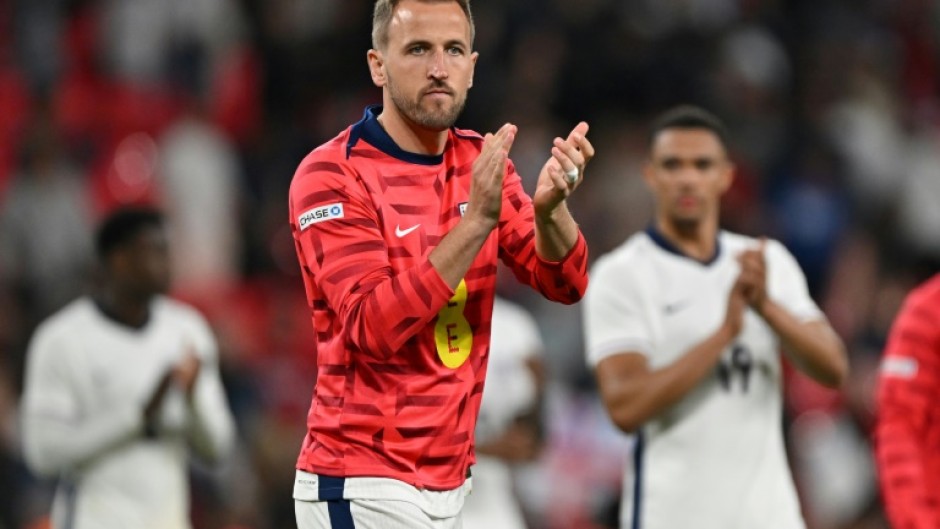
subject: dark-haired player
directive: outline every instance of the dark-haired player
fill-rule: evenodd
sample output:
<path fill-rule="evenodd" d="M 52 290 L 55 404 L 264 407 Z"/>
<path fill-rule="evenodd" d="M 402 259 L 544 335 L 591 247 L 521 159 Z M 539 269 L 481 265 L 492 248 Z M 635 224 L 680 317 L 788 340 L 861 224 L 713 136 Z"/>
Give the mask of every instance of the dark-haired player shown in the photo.
<path fill-rule="evenodd" d="M 792 255 L 777 241 L 759 240 L 719 229 L 719 199 L 732 183 L 733 167 L 727 152 L 727 134 L 717 118 L 700 108 L 684 106 L 668 111 L 653 124 L 644 176 L 655 200 L 655 216 L 649 227 L 597 261 L 585 302 L 588 361 L 595 367 L 600 392 L 612 421 L 622 430 L 636 434 L 632 463 L 626 472 L 621 515 L 621 527 L 652 529 L 690 527 L 703 529 L 754 528 L 800 529 L 804 524 L 786 459 L 782 428 L 782 375 L 779 351 L 781 344 L 798 367 L 826 386 L 839 386 L 848 371 L 843 345 L 809 295 L 802 272 Z"/>
<path fill-rule="evenodd" d="M 235 431 L 219 377 L 216 344 L 208 325 L 194 309 L 163 296 L 169 283 L 167 243 L 160 214 L 152 210 L 130 209 L 117 211 L 105 220 L 97 232 L 96 244 L 101 278 L 93 295 L 77 299 L 43 322 L 32 337 L 28 352 L 25 388 L 22 404 L 24 453 L 29 467 L 38 474 L 60 478 L 52 510 L 53 528 L 90 527 L 106 529 L 190 529 L 187 455 L 192 452 L 209 462 L 219 461 L 230 449 Z"/>

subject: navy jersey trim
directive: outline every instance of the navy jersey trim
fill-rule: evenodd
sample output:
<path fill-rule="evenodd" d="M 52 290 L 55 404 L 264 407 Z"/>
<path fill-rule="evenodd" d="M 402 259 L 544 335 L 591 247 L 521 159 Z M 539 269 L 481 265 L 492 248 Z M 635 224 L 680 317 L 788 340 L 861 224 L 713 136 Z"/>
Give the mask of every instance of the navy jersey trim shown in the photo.
<path fill-rule="evenodd" d="M 428 155 L 408 152 L 400 148 L 389 135 L 377 120 L 378 115 L 382 109 L 382 105 L 371 105 L 365 109 L 363 118 L 352 126 L 346 150 L 346 155 L 348 159 L 352 148 L 361 138 L 386 154 L 404 162 L 422 165 L 438 165 L 443 163 L 444 159 L 443 153 L 439 155 Z"/>
<path fill-rule="evenodd" d="M 633 509 L 630 529 L 641 529 L 641 509 L 643 497 L 642 486 L 643 486 L 644 438 L 641 430 L 637 435 L 633 453 L 634 473 L 633 496 Z"/>
<path fill-rule="evenodd" d="M 689 256 L 669 241 L 663 234 L 658 231 L 654 225 L 649 225 L 645 232 L 655 244 L 664 250 L 675 255 L 685 258 L 705 266 L 709 266 L 716 262 L 720 256 L 722 250 L 720 242 L 720 238 L 716 236 L 715 245 L 715 252 L 710 258 L 703 260 L 699 260 Z"/>

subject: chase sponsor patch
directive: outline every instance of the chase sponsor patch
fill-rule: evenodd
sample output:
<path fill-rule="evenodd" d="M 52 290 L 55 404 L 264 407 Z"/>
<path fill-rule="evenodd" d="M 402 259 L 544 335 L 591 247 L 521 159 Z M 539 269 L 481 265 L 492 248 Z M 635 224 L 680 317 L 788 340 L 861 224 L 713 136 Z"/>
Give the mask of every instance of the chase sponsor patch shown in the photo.
<path fill-rule="evenodd" d="M 884 358 L 881 363 L 880 368 L 880 372 L 882 376 L 903 378 L 908 379 L 913 378 L 918 373 L 918 363 L 916 359 L 909 357 L 892 355 Z"/>
<path fill-rule="evenodd" d="M 298 227 L 301 232 L 315 224 L 344 217 L 344 209 L 342 203 L 334 203 L 313 208 L 306 211 L 298 216 Z"/>
<path fill-rule="evenodd" d="M 459 213 L 462 218 L 465 214 L 468 206 L 468 202 L 463 202 L 458 205 Z"/>

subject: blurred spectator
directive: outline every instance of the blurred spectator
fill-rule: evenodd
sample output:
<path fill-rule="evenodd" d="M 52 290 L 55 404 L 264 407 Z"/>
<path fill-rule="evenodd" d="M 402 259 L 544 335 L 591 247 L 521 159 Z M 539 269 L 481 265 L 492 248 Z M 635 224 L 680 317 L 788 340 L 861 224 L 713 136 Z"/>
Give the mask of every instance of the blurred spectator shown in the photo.
<path fill-rule="evenodd" d="M 48 120 L 35 123 L 23 148 L 22 163 L 0 209 L 0 279 L 4 287 L 16 292 L 18 300 L 31 315 L 43 317 L 82 292 L 91 263 L 91 211 L 87 198 L 88 194 L 81 168 L 71 163 L 58 140 L 57 132 Z"/>
<path fill-rule="evenodd" d="M 526 529 L 526 523 L 514 489 L 513 465 L 533 460 L 541 448 L 543 430 L 541 401 L 544 388 L 544 368 L 540 356 L 543 346 L 536 322 L 522 307 L 503 298 L 495 297 L 492 319 L 490 355 L 485 386 L 475 436 L 476 464 L 472 467 L 473 493 L 467 498 L 462 512 L 463 526 L 467 529 Z"/>
<path fill-rule="evenodd" d="M 212 125 L 194 111 L 178 120 L 165 132 L 160 142 L 159 165 L 161 195 L 167 206 L 167 225 L 172 252 L 172 266 L 175 288 L 189 298 L 209 300 L 235 285 L 238 279 L 240 250 L 240 197 L 238 185 L 240 179 L 237 154 L 231 142 Z"/>

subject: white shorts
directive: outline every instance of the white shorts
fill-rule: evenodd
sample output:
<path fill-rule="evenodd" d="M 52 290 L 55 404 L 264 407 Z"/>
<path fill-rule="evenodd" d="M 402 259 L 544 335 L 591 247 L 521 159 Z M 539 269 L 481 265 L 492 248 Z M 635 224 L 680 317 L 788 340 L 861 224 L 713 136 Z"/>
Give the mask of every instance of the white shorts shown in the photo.
<path fill-rule="evenodd" d="M 317 475 L 297 470 L 293 495 L 295 502 L 295 513 L 298 529 L 462 529 L 461 512 L 465 498 L 471 489 L 471 478 L 458 488 L 445 491 L 435 491 L 423 490 L 395 479 L 364 477 L 340 478 Z"/>

